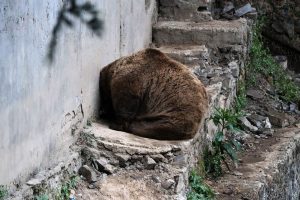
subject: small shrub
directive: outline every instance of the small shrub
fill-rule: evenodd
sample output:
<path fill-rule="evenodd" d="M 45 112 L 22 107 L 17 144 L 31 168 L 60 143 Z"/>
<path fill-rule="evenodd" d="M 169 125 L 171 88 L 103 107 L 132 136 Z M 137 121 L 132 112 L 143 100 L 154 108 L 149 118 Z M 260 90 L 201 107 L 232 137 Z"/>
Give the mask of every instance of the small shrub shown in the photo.
<path fill-rule="evenodd" d="M 6 186 L 0 185 L 0 200 L 4 200 L 8 195 L 8 191 Z"/>
<path fill-rule="evenodd" d="M 219 127 L 217 132 L 213 140 L 212 145 L 212 150 L 206 150 L 204 154 L 205 171 L 209 174 L 211 174 L 214 178 L 218 177 L 222 175 L 222 168 L 221 164 L 223 160 L 223 162 L 230 171 L 228 163 L 226 161 L 226 155 L 235 163 L 237 162 L 237 156 L 236 151 L 240 149 L 240 143 L 233 138 L 234 133 L 241 131 L 238 127 L 238 118 L 243 115 L 241 111 L 237 112 L 233 109 L 220 109 L 219 107 L 211 118 L 215 124 Z M 227 133 L 227 137 L 225 137 L 225 133 Z"/>
<path fill-rule="evenodd" d="M 214 199 L 215 195 L 213 191 L 208 185 L 204 183 L 203 178 L 200 176 L 194 171 L 192 171 L 189 177 L 190 192 L 188 193 L 187 198 L 189 200 L 209 200 Z"/>

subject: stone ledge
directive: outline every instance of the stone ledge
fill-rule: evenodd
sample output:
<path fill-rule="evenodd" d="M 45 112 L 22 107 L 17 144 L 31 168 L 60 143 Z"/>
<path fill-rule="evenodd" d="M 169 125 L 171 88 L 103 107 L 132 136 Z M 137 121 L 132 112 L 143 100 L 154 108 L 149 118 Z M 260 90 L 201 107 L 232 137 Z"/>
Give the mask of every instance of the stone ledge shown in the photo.
<path fill-rule="evenodd" d="M 158 48 L 157 49 L 161 51 L 170 57 L 180 62 L 189 66 L 204 63 L 208 61 L 210 56 L 210 51 L 204 46 L 206 45 L 180 45 L 174 46 L 170 45 L 172 46 L 162 46 Z"/>
<path fill-rule="evenodd" d="M 205 45 L 212 48 L 228 46 L 229 45 L 241 45 L 246 44 L 247 40 L 247 19 L 238 19 L 240 20 L 226 21 L 217 21 L 215 20 L 206 22 L 196 23 L 192 22 L 172 21 L 161 21 L 154 25 L 153 30 L 153 34 L 154 42 L 158 45 L 181 45 L 185 44 L 196 45 Z"/>
<path fill-rule="evenodd" d="M 215 182 L 213 186 L 218 194 L 218 199 L 227 200 L 239 199 L 260 200 L 266 199 L 271 200 L 285 199 L 298 200 L 300 195 L 300 176 L 299 178 L 300 170 L 300 128 L 287 128 L 279 130 L 274 134 L 275 142 L 267 144 L 270 149 L 266 152 L 260 152 L 260 159 L 256 159 L 256 161 L 249 162 L 242 165 L 237 170 L 243 173 L 239 176 L 232 174 L 226 174 L 222 179 Z M 230 190 L 230 195 L 227 190 Z"/>

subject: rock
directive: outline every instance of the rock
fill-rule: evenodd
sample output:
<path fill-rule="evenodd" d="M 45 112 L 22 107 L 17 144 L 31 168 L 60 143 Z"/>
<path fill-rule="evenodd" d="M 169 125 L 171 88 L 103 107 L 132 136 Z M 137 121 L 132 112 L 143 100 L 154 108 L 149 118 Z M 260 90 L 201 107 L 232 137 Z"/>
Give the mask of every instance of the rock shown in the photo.
<path fill-rule="evenodd" d="M 271 128 L 272 127 L 268 117 L 262 116 L 257 114 L 253 114 L 251 115 L 246 117 L 251 123 L 259 129 L 267 128 Z"/>
<path fill-rule="evenodd" d="M 187 163 L 187 157 L 185 155 L 181 154 L 176 156 L 175 156 L 173 160 L 173 164 L 176 165 L 181 166 L 185 166 Z"/>
<path fill-rule="evenodd" d="M 248 130 L 252 132 L 254 132 L 258 131 L 258 128 L 257 127 L 252 125 L 247 119 L 246 117 L 240 117 L 239 120 L 242 125 Z"/>
<path fill-rule="evenodd" d="M 145 169 L 149 169 L 150 170 L 154 169 L 154 167 L 155 167 L 157 163 L 150 157 L 149 156 L 145 156 L 144 165 Z"/>
<path fill-rule="evenodd" d="M 116 156 L 120 163 L 124 163 L 128 161 L 131 157 L 130 155 L 126 154 L 117 154 L 119 153 L 115 154 L 115 156 Z"/>
<path fill-rule="evenodd" d="M 288 66 L 288 64 L 287 57 L 285 56 L 274 56 L 275 61 L 282 67 L 282 69 L 286 70 Z"/>
<path fill-rule="evenodd" d="M 300 78 L 295 78 L 295 80 L 294 78 L 295 82 L 299 84 L 300 82 Z"/>
<path fill-rule="evenodd" d="M 41 184 L 41 180 L 36 178 L 34 178 L 26 182 L 27 185 L 32 186 L 40 185 Z"/>
<path fill-rule="evenodd" d="M 255 140 L 256 139 L 260 139 L 262 137 L 258 135 L 254 135 Z"/>
<path fill-rule="evenodd" d="M 175 181 L 176 181 L 175 190 L 175 191 L 177 194 L 184 190 L 185 187 L 183 175 L 181 174 L 179 175 L 174 177 Z"/>
<path fill-rule="evenodd" d="M 243 6 L 235 11 L 235 16 L 240 17 L 250 12 L 252 12 L 252 8 L 250 4 L 248 2 L 247 4 Z"/>
<path fill-rule="evenodd" d="M 273 136 L 274 132 L 274 129 L 268 129 L 264 130 L 262 134 L 263 134 L 269 137 Z"/>
<path fill-rule="evenodd" d="M 167 180 L 162 182 L 161 185 L 163 188 L 167 190 L 172 188 L 173 185 L 174 187 L 175 181 L 173 179 L 169 179 Z"/>
<path fill-rule="evenodd" d="M 114 167 L 108 163 L 108 160 L 104 158 L 101 158 L 93 161 L 95 167 L 98 171 L 103 172 L 109 174 L 113 174 L 115 171 L 115 167 Z"/>
<path fill-rule="evenodd" d="M 95 189 L 96 188 L 95 184 L 91 184 L 87 187 L 90 189 Z"/>
<path fill-rule="evenodd" d="M 265 121 L 265 126 L 264 127 L 268 129 L 271 129 L 272 127 L 272 126 L 268 117 L 267 117 Z"/>
<path fill-rule="evenodd" d="M 83 165 L 83 166 L 79 168 L 78 173 L 80 175 L 84 177 L 88 183 L 93 183 L 97 181 L 95 172 L 88 166 L 87 165 Z"/>
<path fill-rule="evenodd" d="M 164 153 L 164 157 L 168 159 L 168 160 L 173 158 L 174 157 L 173 153 L 169 152 L 165 154 Z"/>
<path fill-rule="evenodd" d="M 295 112 L 297 109 L 297 105 L 294 103 L 290 103 L 289 108 L 290 113 L 291 112 Z"/>
<path fill-rule="evenodd" d="M 271 123 L 272 124 L 278 127 L 282 127 L 281 128 L 285 127 L 289 125 L 289 122 L 287 118 L 285 113 L 281 113 L 276 111 L 270 111 L 265 113 L 267 114 L 267 115 Z"/>
<path fill-rule="evenodd" d="M 242 144 L 244 144 L 245 143 L 247 139 L 251 138 L 251 135 L 246 133 L 247 132 L 242 131 L 238 133 L 235 137 L 236 140 Z"/>
<path fill-rule="evenodd" d="M 236 171 L 235 172 L 234 170 L 233 175 L 238 176 L 243 176 L 243 173 Z"/>
<path fill-rule="evenodd" d="M 167 163 L 168 161 L 163 155 L 159 154 L 154 154 L 156 155 L 151 155 L 151 158 L 155 160 L 157 162 L 162 162 Z"/>
<path fill-rule="evenodd" d="M 264 98 L 264 95 L 260 90 L 250 89 L 246 92 L 246 95 L 250 98 L 254 100 L 259 100 Z"/>
<path fill-rule="evenodd" d="M 233 61 L 228 64 L 228 65 L 231 70 L 231 73 L 233 77 L 237 78 L 239 75 L 239 67 L 237 63 L 238 62 Z"/>
<path fill-rule="evenodd" d="M 159 176 L 153 175 L 152 176 L 152 180 L 156 183 L 160 183 L 161 181 Z"/>
<path fill-rule="evenodd" d="M 274 107 L 280 110 L 280 109 L 284 111 L 289 111 L 290 108 L 289 105 L 285 104 L 287 103 L 281 102 L 280 105 L 275 105 Z"/>

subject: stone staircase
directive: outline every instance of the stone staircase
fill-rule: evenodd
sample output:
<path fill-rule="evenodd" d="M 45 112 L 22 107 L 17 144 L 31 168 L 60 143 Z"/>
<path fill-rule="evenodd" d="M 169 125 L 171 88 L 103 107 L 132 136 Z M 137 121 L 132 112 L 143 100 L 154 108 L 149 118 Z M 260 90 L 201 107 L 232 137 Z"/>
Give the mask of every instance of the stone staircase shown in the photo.
<path fill-rule="evenodd" d="M 213 2 L 207 0 L 203 1 L 171 0 L 161 0 L 159 10 L 159 21 L 153 26 L 153 41 L 155 47 L 174 59 L 188 66 L 190 70 L 198 76 L 206 86 L 210 99 L 210 108 L 205 121 L 200 131 L 193 139 L 184 141 L 159 141 L 140 137 L 130 134 L 109 129 L 105 123 L 95 122 L 84 129 L 81 138 L 83 138 L 82 151 L 84 162 L 97 171 L 100 180 L 95 184 L 98 189 L 98 198 L 107 199 L 186 199 L 189 172 L 197 163 L 205 147 L 213 139 L 216 128 L 209 119 L 215 107 L 228 107 L 233 101 L 240 67 L 244 64 L 246 58 L 248 29 L 246 20 L 242 19 L 230 22 L 213 20 L 210 10 L 213 6 Z M 92 195 L 88 190 L 81 191 L 87 198 Z M 103 173 L 111 175 L 102 177 Z"/>

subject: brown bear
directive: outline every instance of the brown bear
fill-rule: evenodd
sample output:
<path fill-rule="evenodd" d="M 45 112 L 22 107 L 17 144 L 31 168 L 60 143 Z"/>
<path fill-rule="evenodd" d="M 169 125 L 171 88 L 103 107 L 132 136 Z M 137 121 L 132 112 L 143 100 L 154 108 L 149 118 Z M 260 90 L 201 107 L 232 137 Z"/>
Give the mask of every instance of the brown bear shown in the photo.
<path fill-rule="evenodd" d="M 112 121 L 110 128 L 131 133 L 143 137 L 164 140 L 175 140 L 190 139 L 197 133 L 200 124 L 208 107 L 208 100 L 205 88 L 201 82 L 196 76 L 192 74 L 186 66 L 168 57 L 157 49 L 147 49 L 138 52 L 130 56 L 121 58 L 103 68 L 100 74 L 100 109 L 101 117 Z"/>

